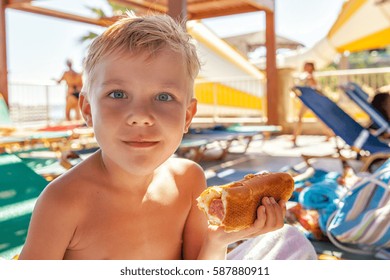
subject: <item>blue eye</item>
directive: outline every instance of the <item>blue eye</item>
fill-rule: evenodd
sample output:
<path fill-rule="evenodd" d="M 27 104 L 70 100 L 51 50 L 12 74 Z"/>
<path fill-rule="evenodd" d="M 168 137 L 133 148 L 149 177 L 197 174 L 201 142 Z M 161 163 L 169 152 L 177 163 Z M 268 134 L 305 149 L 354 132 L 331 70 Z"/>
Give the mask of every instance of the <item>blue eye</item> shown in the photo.
<path fill-rule="evenodd" d="M 120 99 L 127 98 L 126 94 L 124 92 L 119 90 L 114 90 L 116 91 L 112 91 L 109 95 L 109 97 L 116 99 Z"/>
<path fill-rule="evenodd" d="M 169 101 L 173 100 L 172 96 L 170 94 L 166 93 L 161 93 L 157 95 L 156 99 L 159 101 Z"/>

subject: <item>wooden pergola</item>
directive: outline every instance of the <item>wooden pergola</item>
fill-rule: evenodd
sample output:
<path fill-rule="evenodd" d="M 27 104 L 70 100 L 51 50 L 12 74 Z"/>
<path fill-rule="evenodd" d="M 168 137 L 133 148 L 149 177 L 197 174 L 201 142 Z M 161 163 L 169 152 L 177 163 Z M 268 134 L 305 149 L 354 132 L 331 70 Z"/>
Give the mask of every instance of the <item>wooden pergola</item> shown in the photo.
<path fill-rule="evenodd" d="M 173 0 L 110 0 L 110 2 L 114 2 L 137 10 L 137 14 L 150 12 L 157 13 L 166 13 L 177 19 L 188 19 L 188 20 L 209 18 L 244 13 L 261 11 L 265 12 L 266 18 L 266 34 L 267 62 L 266 67 L 267 89 L 267 112 L 268 124 L 278 125 L 281 121 L 281 114 L 278 110 L 278 96 L 277 79 L 276 56 L 275 31 L 274 14 L 274 0 Z M 114 22 L 116 18 L 107 18 L 99 19 L 89 18 L 36 6 L 32 0 L 0 0 L 0 91 L 8 104 L 7 56 L 6 45 L 6 29 L 5 10 L 9 8 L 78 22 L 102 26 L 108 26 Z"/>

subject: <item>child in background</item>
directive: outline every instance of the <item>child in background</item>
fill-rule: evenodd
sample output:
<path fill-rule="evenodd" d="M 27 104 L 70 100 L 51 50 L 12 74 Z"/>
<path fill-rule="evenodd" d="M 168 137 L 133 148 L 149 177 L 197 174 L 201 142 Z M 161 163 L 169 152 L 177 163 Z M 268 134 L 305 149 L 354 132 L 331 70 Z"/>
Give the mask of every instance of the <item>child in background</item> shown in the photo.
<path fill-rule="evenodd" d="M 318 84 L 314 76 L 315 66 L 313 62 L 305 62 L 303 69 L 304 72 L 301 81 L 302 85 L 305 86 L 310 87 L 314 89 L 319 93 L 321 94 Z M 304 114 L 308 111 L 308 109 L 302 102 L 300 110 L 298 114 L 298 120 L 295 127 L 293 132 L 292 141 L 294 146 L 297 146 L 297 139 L 300 134 L 301 134 L 302 130 L 303 118 Z M 324 129 L 323 129 L 325 133 L 327 138 L 326 137 L 327 142 L 332 136 L 333 138 L 334 134 L 324 123 Z"/>

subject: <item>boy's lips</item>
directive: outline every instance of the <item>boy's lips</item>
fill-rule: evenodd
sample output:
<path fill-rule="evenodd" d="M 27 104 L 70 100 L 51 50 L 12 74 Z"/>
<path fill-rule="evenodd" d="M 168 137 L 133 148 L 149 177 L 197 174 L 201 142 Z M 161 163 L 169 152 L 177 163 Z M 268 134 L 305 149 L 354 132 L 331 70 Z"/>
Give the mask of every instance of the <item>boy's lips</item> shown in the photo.
<path fill-rule="evenodd" d="M 129 141 L 123 141 L 127 146 L 139 148 L 145 148 L 152 147 L 158 144 L 158 141 L 139 140 L 131 140 Z"/>

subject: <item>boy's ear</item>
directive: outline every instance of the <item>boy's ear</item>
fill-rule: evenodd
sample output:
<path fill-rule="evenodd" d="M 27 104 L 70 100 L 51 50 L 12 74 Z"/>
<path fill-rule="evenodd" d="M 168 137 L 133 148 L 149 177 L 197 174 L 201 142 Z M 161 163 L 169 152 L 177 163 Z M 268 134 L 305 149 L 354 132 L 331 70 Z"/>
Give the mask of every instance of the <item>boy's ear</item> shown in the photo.
<path fill-rule="evenodd" d="M 92 127 L 93 125 L 92 121 L 91 108 L 88 98 L 83 94 L 80 94 L 79 99 L 79 107 L 81 111 L 83 117 L 86 123 L 89 127 Z"/>
<path fill-rule="evenodd" d="M 197 100 L 194 98 L 192 98 L 189 105 L 188 106 L 186 111 L 186 115 L 185 126 L 184 133 L 187 133 L 190 126 L 193 118 L 195 115 L 197 111 Z"/>

